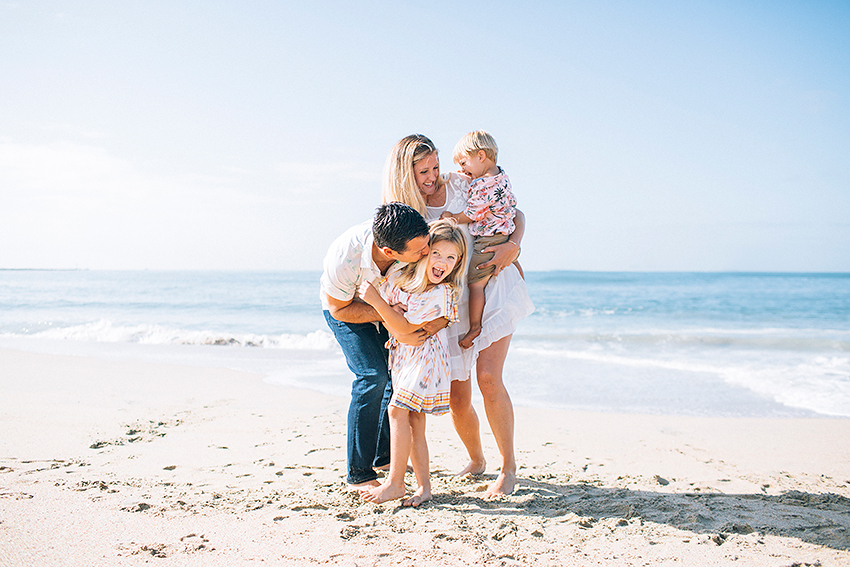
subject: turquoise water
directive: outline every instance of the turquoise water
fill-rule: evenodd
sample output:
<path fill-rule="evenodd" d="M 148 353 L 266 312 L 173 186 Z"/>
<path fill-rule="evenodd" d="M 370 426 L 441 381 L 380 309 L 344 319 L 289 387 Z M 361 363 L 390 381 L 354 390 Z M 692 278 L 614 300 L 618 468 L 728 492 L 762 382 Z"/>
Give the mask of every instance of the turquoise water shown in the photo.
<path fill-rule="evenodd" d="M 536 310 L 515 333 L 504 377 L 517 404 L 600 411 L 708 415 L 763 416 L 850 415 L 850 274 L 633 273 L 531 272 L 526 278 Z M 0 271 L 0 347 L 86 355 L 225 366 L 264 373 L 269 382 L 302 386 L 345 395 L 350 378 L 341 355 L 321 316 L 316 272 L 194 272 Z"/>

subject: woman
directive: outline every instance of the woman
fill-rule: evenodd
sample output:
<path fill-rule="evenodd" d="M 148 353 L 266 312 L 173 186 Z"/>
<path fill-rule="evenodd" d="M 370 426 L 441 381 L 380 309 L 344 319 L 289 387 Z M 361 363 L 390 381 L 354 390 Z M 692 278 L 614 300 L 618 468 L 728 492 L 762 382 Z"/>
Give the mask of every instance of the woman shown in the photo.
<path fill-rule="evenodd" d="M 487 417 L 501 455 L 501 466 L 499 476 L 483 495 L 489 497 L 511 494 L 516 482 L 516 465 L 514 447 L 514 418 L 512 402 L 503 382 L 502 373 L 511 338 L 518 321 L 532 312 L 533 307 L 521 275 L 512 262 L 518 257 L 525 224 L 524 215 L 518 209 L 515 221 L 516 228 L 509 242 L 487 249 L 495 253 L 493 259 L 480 266 L 494 265 L 495 273 L 486 289 L 487 299 L 481 332 L 472 349 L 461 349 L 457 339 L 468 331 L 466 291 L 461 303 L 460 322 L 445 330 L 451 356 L 452 378 L 450 407 L 454 426 L 469 454 L 470 462 L 458 475 L 483 473 L 487 466 L 480 438 L 478 417 L 472 404 L 472 389 L 469 373 L 474 363 Z M 444 211 L 455 213 L 465 210 L 468 179 L 458 174 L 440 175 L 438 151 L 430 139 L 418 134 L 405 137 L 395 145 L 386 164 L 383 194 L 383 202 L 399 201 L 414 207 L 429 221 L 438 219 Z"/>

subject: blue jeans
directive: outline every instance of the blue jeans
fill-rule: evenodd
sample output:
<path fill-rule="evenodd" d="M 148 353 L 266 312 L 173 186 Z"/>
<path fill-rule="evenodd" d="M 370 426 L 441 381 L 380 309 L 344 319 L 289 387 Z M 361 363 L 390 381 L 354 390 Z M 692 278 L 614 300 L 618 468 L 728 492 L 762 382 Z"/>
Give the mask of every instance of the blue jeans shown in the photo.
<path fill-rule="evenodd" d="M 349 368 L 355 376 L 352 386 L 352 394 L 348 415 L 347 441 L 348 483 L 357 484 L 377 479 L 374 467 L 389 465 L 390 455 L 389 423 L 387 409 L 392 393 L 392 386 L 388 369 L 388 350 L 384 347 L 389 335 L 383 326 L 370 323 L 349 323 L 338 321 L 325 309 L 324 315 L 344 354 Z"/>

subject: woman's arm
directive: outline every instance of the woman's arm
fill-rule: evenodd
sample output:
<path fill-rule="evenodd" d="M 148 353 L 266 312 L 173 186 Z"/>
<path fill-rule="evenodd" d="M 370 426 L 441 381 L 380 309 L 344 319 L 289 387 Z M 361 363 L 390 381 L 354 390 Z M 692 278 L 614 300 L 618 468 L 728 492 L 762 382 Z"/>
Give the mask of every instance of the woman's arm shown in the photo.
<path fill-rule="evenodd" d="M 483 250 L 485 252 L 494 252 L 494 257 L 490 260 L 471 269 L 482 269 L 491 265 L 495 266 L 494 276 L 517 260 L 519 256 L 521 241 L 523 237 L 526 224 L 524 214 L 517 208 L 514 220 L 515 228 L 514 232 L 510 236 L 508 242 L 499 245 L 491 246 Z"/>

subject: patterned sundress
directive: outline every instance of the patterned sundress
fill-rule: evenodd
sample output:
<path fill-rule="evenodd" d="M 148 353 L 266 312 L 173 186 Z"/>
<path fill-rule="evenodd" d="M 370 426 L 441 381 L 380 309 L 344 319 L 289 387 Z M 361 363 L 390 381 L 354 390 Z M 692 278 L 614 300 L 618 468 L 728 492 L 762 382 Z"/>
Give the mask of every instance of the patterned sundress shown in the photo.
<path fill-rule="evenodd" d="M 441 332 L 428 338 L 422 345 L 418 347 L 400 343 L 392 336 L 387 344 L 389 351 L 389 365 L 394 392 L 390 404 L 410 411 L 440 415 L 448 413 L 451 384 L 451 372 L 449 351 L 445 342 L 445 333 Z M 439 284 L 422 293 L 410 294 L 394 286 L 395 274 L 391 274 L 380 286 L 380 293 L 389 304 L 401 303 L 407 307 L 405 318 L 412 324 L 424 323 L 444 316 L 451 324 L 458 321 L 457 307 L 451 287 L 446 284 Z"/>

